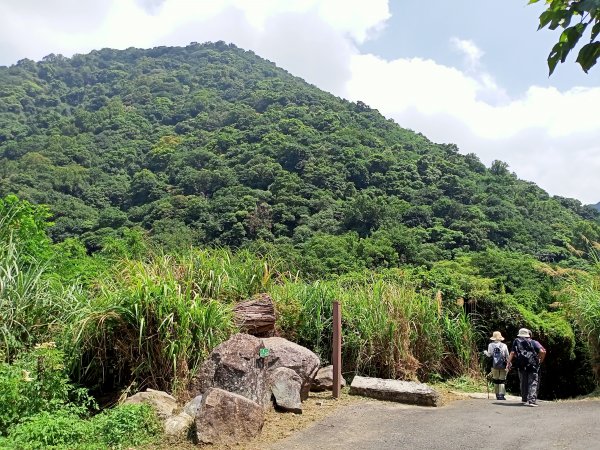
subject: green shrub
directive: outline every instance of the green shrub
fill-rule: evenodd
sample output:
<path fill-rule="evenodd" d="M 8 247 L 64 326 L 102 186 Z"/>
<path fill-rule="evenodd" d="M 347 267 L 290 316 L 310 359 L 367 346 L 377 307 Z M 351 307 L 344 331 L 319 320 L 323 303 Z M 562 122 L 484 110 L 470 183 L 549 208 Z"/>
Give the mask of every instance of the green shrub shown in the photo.
<path fill-rule="evenodd" d="M 17 246 L 18 250 L 24 254 L 27 261 L 34 261 L 45 260 L 51 255 L 50 244 L 51 242 L 46 233 L 46 229 L 51 224 L 47 220 L 51 215 L 48 208 L 42 205 L 35 205 L 24 200 L 19 199 L 13 195 L 9 195 L 4 198 L 0 198 L 0 246 L 4 244 L 13 243 Z"/>
<path fill-rule="evenodd" d="M 6 442 L 7 448 L 27 450 L 50 449 L 63 450 L 82 448 L 80 449 L 107 448 L 97 443 L 91 446 L 90 437 L 97 438 L 90 426 L 90 422 L 82 419 L 77 415 L 67 409 L 50 412 L 44 411 L 27 418 L 20 424 L 12 428 Z"/>
<path fill-rule="evenodd" d="M 522 305 L 512 295 L 498 295 L 479 302 L 477 323 L 488 337 L 495 330 L 500 330 L 506 338 L 506 343 L 510 347 L 520 328 L 524 327 L 532 330 L 534 339 L 538 340 L 547 350 L 547 355 L 541 369 L 540 397 L 545 399 L 566 397 L 584 394 L 590 391 L 590 381 L 593 377 L 587 356 L 576 338 L 575 331 L 565 316 L 564 311 L 534 313 Z M 516 378 L 508 381 L 509 387 L 518 390 Z M 485 341 L 480 343 L 480 347 L 486 348 L 489 342 L 486 337 Z"/>
<path fill-rule="evenodd" d="M 104 412 L 90 419 L 83 419 L 78 414 L 67 407 L 53 412 L 41 412 L 26 419 L 21 423 L 11 428 L 9 435 L 4 442 L 0 441 L 0 448 L 11 448 L 25 450 L 50 449 L 57 450 L 70 450 L 121 449 L 148 443 L 160 434 L 162 428 L 152 408 L 146 405 L 123 405 Z"/>
<path fill-rule="evenodd" d="M 63 352 L 55 348 L 54 343 L 46 343 L 38 346 L 30 352 L 22 354 L 13 364 L 4 363 L 0 364 L 0 434 L 5 434 L 10 426 L 41 412 L 53 412 L 61 410 L 68 406 L 73 410 L 77 409 L 80 413 L 93 404 L 85 390 L 77 389 L 71 384 L 66 372 Z M 74 403 L 69 402 L 74 399 Z"/>
<path fill-rule="evenodd" d="M 162 430 L 162 426 L 158 420 L 154 411 L 150 406 L 141 404 L 134 404 L 119 406 L 113 409 L 107 410 L 91 419 L 93 430 L 106 446 L 115 449 L 128 447 L 134 445 L 140 445 L 148 442 L 154 437 L 160 434 Z"/>

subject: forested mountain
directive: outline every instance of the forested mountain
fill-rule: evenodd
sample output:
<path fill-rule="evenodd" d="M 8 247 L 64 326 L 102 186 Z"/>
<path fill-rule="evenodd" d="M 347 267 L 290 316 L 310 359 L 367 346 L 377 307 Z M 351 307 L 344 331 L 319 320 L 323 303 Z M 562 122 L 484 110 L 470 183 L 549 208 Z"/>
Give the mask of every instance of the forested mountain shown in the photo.
<path fill-rule="evenodd" d="M 192 244 L 240 247 L 255 241 L 321 262 L 311 269 L 323 272 L 395 266 L 401 263 L 426 264 L 465 252 L 497 247 L 530 254 L 542 261 L 558 262 L 569 259 L 568 245 L 581 248 L 581 234 L 594 241 L 600 239 L 599 212 L 572 199 L 552 197 L 531 182 L 520 180 L 499 160 L 487 169 L 474 154 L 462 155 L 454 144 L 434 144 L 424 136 L 403 128 L 362 103 L 351 103 L 325 93 L 248 51 L 221 42 L 149 49 L 101 50 L 69 58 L 51 54 L 39 62 L 22 60 L 12 67 L 0 67 L 0 197 L 13 192 L 23 199 L 50 205 L 54 223 L 49 232 L 56 242 L 75 235 L 81 237 L 90 251 L 98 250 L 108 238 L 136 225 L 148 231 L 153 241 L 172 249 Z"/>

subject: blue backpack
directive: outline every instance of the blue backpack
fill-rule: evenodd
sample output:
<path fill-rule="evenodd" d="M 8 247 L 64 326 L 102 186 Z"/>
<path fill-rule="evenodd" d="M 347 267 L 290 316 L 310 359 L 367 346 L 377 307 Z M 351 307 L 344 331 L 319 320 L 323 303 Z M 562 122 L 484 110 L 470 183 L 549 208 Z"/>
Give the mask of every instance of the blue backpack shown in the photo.
<path fill-rule="evenodd" d="M 507 360 L 504 354 L 502 353 L 500 345 L 495 345 L 493 349 L 492 355 L 492 367 L 495 369 L 505 369 L 507 364 Z"/>

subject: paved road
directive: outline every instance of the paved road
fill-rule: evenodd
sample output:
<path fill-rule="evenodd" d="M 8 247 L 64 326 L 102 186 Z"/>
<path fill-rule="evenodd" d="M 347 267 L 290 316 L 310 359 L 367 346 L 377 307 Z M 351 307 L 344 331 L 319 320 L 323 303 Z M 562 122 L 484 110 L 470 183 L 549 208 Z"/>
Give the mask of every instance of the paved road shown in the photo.
<path fill-rule="evenodd" d="M 307 449 L 347 449 L 352 450 L 371 449 L 501 449 L 505 450 L 528 449 L 600 449 L 600 401 L 591 400 L 587 401 L 541 402 L 538 408 L 525 407 L 519 402 L 503 402 L 470 399 L 453 402 L 449 406 L 438 408 L 426 408 L 380 402 L 358 403 L 339 409 L 327 418 L 273 446 L 272 450 Z"/>

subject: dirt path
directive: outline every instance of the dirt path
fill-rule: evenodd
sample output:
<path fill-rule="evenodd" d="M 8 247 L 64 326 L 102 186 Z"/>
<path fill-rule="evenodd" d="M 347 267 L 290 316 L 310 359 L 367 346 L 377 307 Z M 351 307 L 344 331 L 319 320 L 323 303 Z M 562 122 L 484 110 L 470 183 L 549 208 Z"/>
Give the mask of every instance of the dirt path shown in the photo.
<path fill-rule="evenodd" d="M 468 399 L 454 402 L 441 408 L 427 408 L 380 402 L 361 402 L 342 407 L 329 416 L 269 447 L 274 450 L 301 449 L 430 449 L 588 449 L 600 448 L 600 400 L 541 402 L 538 408 L 527 407 L 516 401 L 501 402 L 477 399 Z"/>

